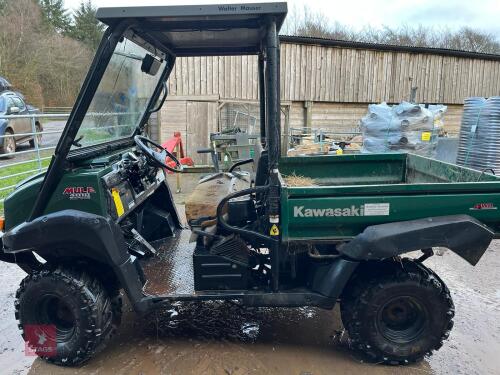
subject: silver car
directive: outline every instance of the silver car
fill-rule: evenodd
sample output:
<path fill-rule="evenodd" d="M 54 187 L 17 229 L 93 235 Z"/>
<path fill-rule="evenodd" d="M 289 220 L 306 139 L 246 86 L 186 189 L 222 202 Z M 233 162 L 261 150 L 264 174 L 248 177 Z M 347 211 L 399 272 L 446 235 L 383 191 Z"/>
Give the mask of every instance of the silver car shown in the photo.
<path fill-rule="evenodd" d="M 31 121 L 31 118 L 0 118 L 0 154 L 13 154 L 16 150 L 17 145 L 28 141 L 31 147 L 35 147 L 35 137 Z M 0 116 L 11 115 L 26 115 L 39 113 L 38 109 L 25 103 L 24 97 L 21 94 L 14 91 L 4 91 L 0 93 Z M 36 133 L 40 133 L 43 129 L 39 120 L 35 118 L 35 129 Z M 41 134 L 36 134 L 38 144 L 41 144 Z"/>

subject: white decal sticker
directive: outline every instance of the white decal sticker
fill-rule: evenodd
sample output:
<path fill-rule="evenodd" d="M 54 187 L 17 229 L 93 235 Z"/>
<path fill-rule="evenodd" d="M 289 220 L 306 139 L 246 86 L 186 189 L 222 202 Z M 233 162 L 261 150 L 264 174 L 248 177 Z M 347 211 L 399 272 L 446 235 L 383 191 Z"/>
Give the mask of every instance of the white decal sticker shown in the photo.
<path fill-rule="evenodd" d="M 367 216 L 388 216 L 390 213 L 390 204 L 388 203 L 365 203 L 364 208 L 364 215 Z"/>
<path fill-rule="evenodd" d="M 293 206 L 293 217 L 347 217 L 370 216 L 388 216 L 390 213 L 390 203 L 368 203 L 363 205 L 357 206 L 353 205 L 349 207 L 337 208 L 339 207 L 325 208 L 307 208 L 304 206 Z"/>

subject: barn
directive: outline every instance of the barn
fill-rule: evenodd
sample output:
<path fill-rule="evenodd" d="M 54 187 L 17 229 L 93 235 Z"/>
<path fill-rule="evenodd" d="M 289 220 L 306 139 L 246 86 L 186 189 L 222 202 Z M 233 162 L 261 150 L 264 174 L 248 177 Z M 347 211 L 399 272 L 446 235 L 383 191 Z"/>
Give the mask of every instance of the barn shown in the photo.
<path fill-rule="evenodd" d="M 447 104 L 448 110 L 445 120 L 445 128 L 450 136 L 456 135 L 459 130 L 463 101 L 466 97 L 500 95 L 500 55 L 494 55 L 444 49 L 386 45 L 294 36 L 281 36 L 281 67 L 282 133 L 285 137 L 306 127 L 341 133 L 358 131 L 358 121 L 366 112 L 367 104 L 382 102 L 395 103 L 410 99 L 413 90 L 416 103 Z M 249 132 L 258 131 L 258 56 L 207 56 L 207 57 L 179 57 L 168 82 L 169 96 L 159 116 L 158 126 L 152 127 L 153 136 L 163 140 L 172 136 L 175 131 L 181 132 L 188 153 L 199 163 L 207 162 L 206 155 L 195 155 L 196 148 L 207 147 L 210 133 L 233 127 L 239 127 Z"/>

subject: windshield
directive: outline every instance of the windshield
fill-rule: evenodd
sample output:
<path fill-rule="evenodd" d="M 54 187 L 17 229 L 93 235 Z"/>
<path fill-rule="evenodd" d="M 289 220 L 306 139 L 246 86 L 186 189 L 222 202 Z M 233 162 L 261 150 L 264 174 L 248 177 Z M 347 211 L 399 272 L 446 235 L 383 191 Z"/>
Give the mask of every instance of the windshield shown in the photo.
<path fill-rule="evenodd" d="M 5 105 L 5 101 L 3 97 L 1 95 L 0 97 L 0 113 L 5 112 L 6 110 Z"/>
<path fill-rule="evenodd" d="M 160 79 L 166 63 L 162 61 L 160 67 L 154 76 L 141 71 L 142 60 L 149 52 L 140 46 L 124 38 L 116 47 L 114 52 L 80 127 L 76 139 L 81 146 L 87 146 L 110 141 L 117 139 L 131 136 L 142 118 L 151 97 Z M 72 146 L 73 149 L 78 146 Z"/>

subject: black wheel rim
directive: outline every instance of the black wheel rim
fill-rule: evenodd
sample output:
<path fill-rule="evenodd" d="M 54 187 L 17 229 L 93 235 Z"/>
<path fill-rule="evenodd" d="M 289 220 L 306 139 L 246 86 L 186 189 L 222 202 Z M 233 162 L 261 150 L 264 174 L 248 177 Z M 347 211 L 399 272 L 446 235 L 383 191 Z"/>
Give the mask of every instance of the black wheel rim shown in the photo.
<path fill-rule="evenodd" d="M 419 338 L 426 328 L 428 315 L 426 310 L 422 304 L 416 299 L 410 296 L 398 296 L 385 303 L 379 311 L 377 319 L 377 324 L 381 334 L 388 340 L 402 344 L 412 342 Z"/>
<path fill-rule="evenodd" d="M 42 324 L 51 325 L 55 326 L 56 330 L 56 342 L 66 342 L 72 337 L 75 331 L 76 321 L 75 317 L 70 307 L 63 299 L 58 296 L 50 295 L 45 296 L 39 301 L 37 310 L 38 322 Z"/>

